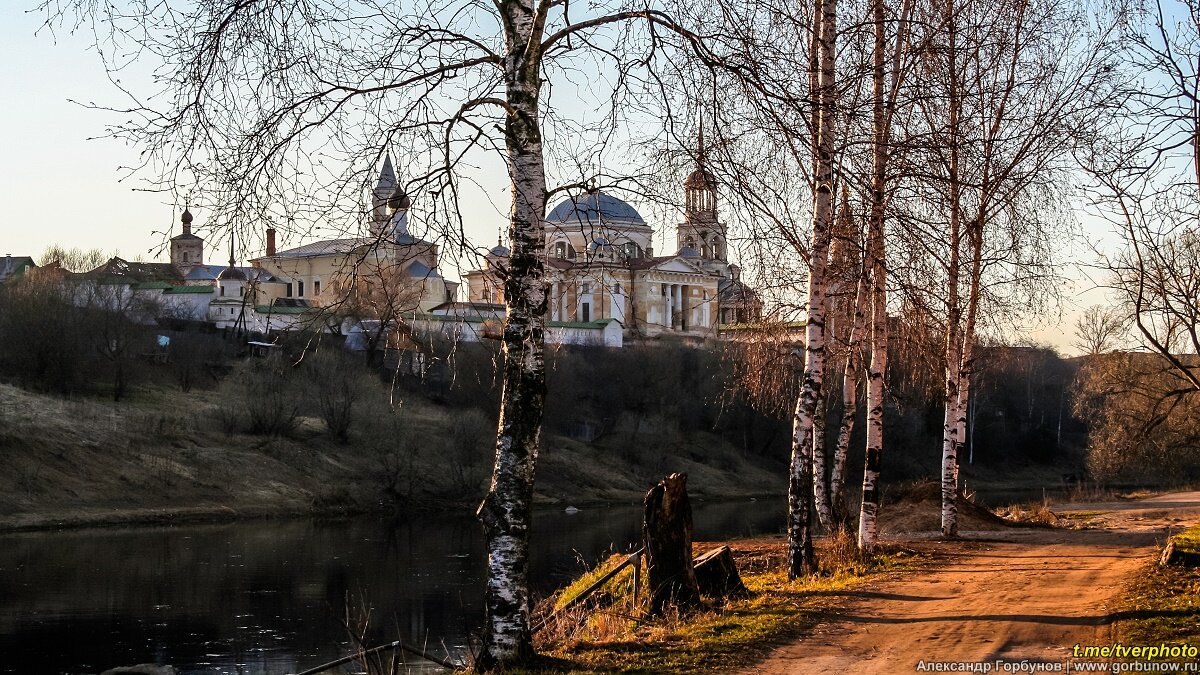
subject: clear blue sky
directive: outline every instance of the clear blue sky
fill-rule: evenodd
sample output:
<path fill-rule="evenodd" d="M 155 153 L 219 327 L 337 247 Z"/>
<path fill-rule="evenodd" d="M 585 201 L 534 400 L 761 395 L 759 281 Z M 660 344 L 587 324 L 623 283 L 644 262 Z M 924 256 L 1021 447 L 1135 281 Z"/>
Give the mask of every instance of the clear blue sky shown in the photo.
<path fill-rule="evenodd" d="M 33 0 L 0 2 L 0 85 L 5 93 L 5 104 L 0 107 L 0 198 L 5 206 L 0 212 L 0 254 L 39 256 L 50 244 L 118 251 L 122 257 L 152 259 L 160 256 L 165 232 L 176 224 L 179 212 L 169 196 L 139 191 L 138 176 L 126 176 L 119 168 L 137 163 L 137 150 L 104 136 L 106 124 L 121 120 L 111 113 L 88 109 L 74 101 L 116 106 L 123 103 L 122 95 L 107 78 L 99 55 L 90 50 L 90 34 L 40 31 L 41 16 L 24 10 Z M 1091 284 L 1079 274 L 1073 288 L 1065 293 L 1069 302 L 1062 316 L 1046 317 L 1024 335 L 1068 351 L 1077 308 L 1103 301 L 1102 293 L 1085 291 Z M 504 220 L 494 206 L 482 202 L 468 219 L 470 236 L 489 245 Z M 1080 246 L 1068 255 L 1075 259 L 1087 258 Z M 652 222 L 662 237 L 665 223 Z M 505 190 L 501 176 L 494 191 Z M 494 203 L 504 204 L 503 196 L 498 200 L 488 192 Z M 1103 235 L 1099 232 L 1089 232 L 1089 238 Z"/>

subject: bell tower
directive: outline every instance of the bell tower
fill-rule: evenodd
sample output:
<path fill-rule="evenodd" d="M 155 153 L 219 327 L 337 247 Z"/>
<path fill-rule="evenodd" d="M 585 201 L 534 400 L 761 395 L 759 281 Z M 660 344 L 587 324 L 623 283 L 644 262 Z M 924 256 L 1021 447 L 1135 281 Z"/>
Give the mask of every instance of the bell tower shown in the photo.
<path fill-rule="evenodd" d="M 170 239 L 170 257 L 171 263 L 182 275 L 186 275 L 192 268 L 203 265 L 203 256 L 204 240 L 192 233 L 191 226 L 194 218 L 187 207 L 181 215 L 182 233 Z"/>
<path fill-rule="evenodd" d="M 685 196 L 684 221 L 677 226 L 677 249 L 692 248 L 703 259 L 723 262 L 727 260 L 725 225 L 718 220 L 716 198 L 716 180 L 708 168 L 702 121 L 697 140 L 696 167 L 686 178 L 683 184 Z"/>

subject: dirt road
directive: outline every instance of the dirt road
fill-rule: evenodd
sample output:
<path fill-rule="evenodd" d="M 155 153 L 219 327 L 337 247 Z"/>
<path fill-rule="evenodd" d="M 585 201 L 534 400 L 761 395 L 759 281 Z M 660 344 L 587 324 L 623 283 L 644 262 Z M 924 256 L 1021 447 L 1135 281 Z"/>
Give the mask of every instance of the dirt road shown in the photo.
<path fill-rule="evenodd" d="M 1012 528 L 996 532 L 967 532 L 962 542 L 931 543 L 947 562 L 911 577 L 852 592 L 834 619 L 799 641 L 776 650 L 765 661 L 744 672 L 778 674 L 830 673 L 885 674 L 917 672 L 918 662 L 1064 661 L 1074 644 L 1111 643 L 1116 610 L 1111 604 L 1125 582 L 1153 556 L 1170 531 L 1200 522 L 1200 492 L 1186 492 L 1133 502 L 1060 505 L 1055 511 L 1104 511 L 1092 521 L 1099 529 L 1080 530 Z"/>

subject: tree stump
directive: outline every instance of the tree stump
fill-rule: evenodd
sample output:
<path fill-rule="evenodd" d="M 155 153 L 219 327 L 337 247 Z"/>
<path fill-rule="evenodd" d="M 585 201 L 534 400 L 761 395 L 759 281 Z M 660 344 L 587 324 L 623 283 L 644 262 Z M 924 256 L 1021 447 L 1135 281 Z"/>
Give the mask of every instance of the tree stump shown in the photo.
<path fill-rule="evenodd" d="M 687 475 L 677 473 L 669 476 L 649 490 L 645 498 L 643 535 L 647 568 L 647 584 L 651 599 L 651 614 L 660 616 L 667 607 L 673 605 L 684 608 L 699 604 L 700 595 L 692 560 L 692 515 L 686 488 Z"/>
<path fill-rule="evenodd" d="M 742 582 L 729 546 L 724 545 L 707 552 L 695 559 L 694 571 L 700 592 L 704 595 L 716 598 L 737 597 L 745 597 L 751 594 Z"/>
<path fill-rule="evenodd" d="M 1176 566 L 1193 567 L 1200 566 L 1200 553 L 1194 552 L 1179 548 L 1172 537 L 1168 542 L 1161 555 L 1159 562 L 1160 566 Z"/>

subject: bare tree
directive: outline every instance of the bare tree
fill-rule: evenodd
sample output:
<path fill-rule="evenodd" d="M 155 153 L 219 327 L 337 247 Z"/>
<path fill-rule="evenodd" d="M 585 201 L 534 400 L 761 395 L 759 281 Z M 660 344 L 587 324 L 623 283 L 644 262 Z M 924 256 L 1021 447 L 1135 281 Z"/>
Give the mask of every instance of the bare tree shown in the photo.
<path fill-rule="evenodd" d="M 1061 194 L 1071 156 L 1071 130 L 1090 114 L 1081 104 L 1105 65 L 1097 57 L 1098 52 L 1078 36 L 1084 34 L 1085 16 L 1069 3 L 1046 9 L 1021 0 L 985 4 L 970 0 L 948 0 L 936 6 L 932 19 L 939 28 L 927 35 L 925 67 L 920 70 L 920 85 L 928 94 L 922 101 L 920 120 L 927 137 L 922 154 L 929 158 L 924 195 L 921 218 L 933 227 L 920 236 L 941 242 L 938 249 L 925 248 L 941 266 L 940 303 L 944 308 L 945 409 L 942 448 L 942 532 L 949 537 L 957 534 L 958 448 L 964 441 L 978 327 L 989 304 L 1007 301 L 1024 308 L 1023 318 L 1054 283 L 1051 237 L 1059 222 L 1052 195 Z M 929 237 L 936 231 L 946 232 L 942 238 Z"/>
<path fill-rule="evenodd" d="M 91 271 L 103 265 L 109 258 L 118 255 L 115 251 L 110 255 L 106 255 L 100 248 L 82 249 L 75 247 L 68 249 L 58 244 L 53 244 L 46 249 L 40 257 L 40 265 L 45 266 L 57 263 L 64 270 L 77 273 Z"/>
<path fill-rule="evenodd" d="M 426 295 L 426 278 L 415 278 L 404 269 L 407 261 L 401 260 L 385 259 L 366 261 L 359 265 L 356 273 L 337 278 L 329 285 L 329 292 L 334 301 L 326 310 L 326 315 L 316 320 L 340 324 L 346 319 L 359 321 L 366 349 L 366 362 L 374 366 L 388 348 L 403 348 L 403 343 L 412 341 L 412 330 L 408 321 L 420 308 L 421 301 Z"/>
<path fill-rule="evenodd" d="M 203 1 L 195 3 L 136 0 L 118 5 L 81 0 L 42 3 L 53 27 L 67 14 L 93 26 L 111 71 L 120 72 L 125 45 L 142 58 L 161 58 L 161 95 L 133 99 L 127 124 L 112 133 L 145 147 L 146 167 L 159 176 L 157 187 L 191 195 L 209 211 L 211 220 L 243 231 L 240 242 L 258 238 L 263 222 L 295 234 L 315 231 L 323 222 L 344 230 L 356 228 L 366 214 L 361 202 L 370 170 L 388 149 L 403 152 L 407 194 L 423 196 L 413 201 L 410 225 L 461 250 L 474 250 L 464 238 L 460 202 L 473 177 L 469 170 L 479 153 L 493 153 L 505 163 L 512 198 L 507 210 L 511 255 L 502 274 L 507 315 L 503 327 L 502 395 L 491 486 L 477 513 L 485 528 L 488 558 L 484 639 L 477 666 L 488 669 L 522 661 L 532 654 L 529 624 L 528 542 L 534 474 L 545 394 L 544 335 L 546 300 L 543 220 L 548 197 L 547 156 L 566 160 L 581 138 L 602 146 L 645 80 L 633 74 L 651 72 L 671 49 L 703 51 L 703 39 L 652 6 L 625 7 L 615 0 L 582 8 L 550 0 L 424 0 L 404 6 L 368 0 Z M 552 81 L 579 92 L 575 70 L 589 57 L 612 69 L 611 106 L 603 123 L 587 129 L 548 104 Z M 556 190 L 594 185 L 592 176 L 575 173 Z M 558 132 L 548 147 L 546 131 Z"/>
<path fill-rule="evenodd" d="M 1089 470 L 1102 479 L 1144 474 L 1149 467 L 1172 479 L 1195 471 L 1195 395 L 1200 389 L 1200 369 L 1193 354 L 1200 353 L 1200 247 L 1196 229 L 1200 218 L 1200 56 L 1200 6 L 1192 0 L 1177 0 L 1155 3 L 1118 3 L 1111 11 L 1121 37 L 1117 74 L 1108 101 L 1116 118 L 1092 129 L 1094 141 L 1082 158 L 1092 178 L 1093 213 L 1108 220 L 1124 238 L 1124 249 L 1100 258 L 1109 275 L 1108 283 L 1119 305 L 1111 309 L 1089 308 L 1077 326 L 1077 346 L 1096 355 L 1086 361 L 1080 375 L 1075 409 L 1095 422 L 1089 433 Z M 1133 328 L 1130 339 L 1151 353 L 1107 353 L 1127 326 Z"/>
<path fill-rule="evenodd" d="M 1128 318 L 1120 308 L 1101 305 L 1091 305 L 1076 319 L 1073 346 L 1085 355 L 1092 356 L 1109 352 L 1120 347 L 1128 328 Z"/>

